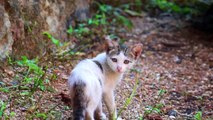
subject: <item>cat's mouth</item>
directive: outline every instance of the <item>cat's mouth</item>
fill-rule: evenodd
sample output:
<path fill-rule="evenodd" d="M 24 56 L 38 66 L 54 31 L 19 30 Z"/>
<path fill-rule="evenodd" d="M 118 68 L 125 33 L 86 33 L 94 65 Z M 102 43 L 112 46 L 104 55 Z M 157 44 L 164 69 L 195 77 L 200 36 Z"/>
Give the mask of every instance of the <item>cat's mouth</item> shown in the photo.
<path fill-rule="evenodd" d="M 122 67 L 117 67 L 117 72 L 122 73 L 123 71 L 122 72 Z"/>
<path fill-rule="evenodd" d="M 125 71 L 121 70 L 116 70 L 117 73 L 123 73 Z"/>

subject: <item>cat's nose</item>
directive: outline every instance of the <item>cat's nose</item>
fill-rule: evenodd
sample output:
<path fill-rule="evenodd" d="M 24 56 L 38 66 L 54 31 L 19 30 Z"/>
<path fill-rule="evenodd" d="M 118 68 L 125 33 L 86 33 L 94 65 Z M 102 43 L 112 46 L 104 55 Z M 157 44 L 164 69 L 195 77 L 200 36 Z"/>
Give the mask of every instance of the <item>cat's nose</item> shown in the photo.
<path fill-rule="evenodd" d="M 117 67 L 118 72 L 121 72 L 122 71 L 122 67 L 118 66 Z"/>

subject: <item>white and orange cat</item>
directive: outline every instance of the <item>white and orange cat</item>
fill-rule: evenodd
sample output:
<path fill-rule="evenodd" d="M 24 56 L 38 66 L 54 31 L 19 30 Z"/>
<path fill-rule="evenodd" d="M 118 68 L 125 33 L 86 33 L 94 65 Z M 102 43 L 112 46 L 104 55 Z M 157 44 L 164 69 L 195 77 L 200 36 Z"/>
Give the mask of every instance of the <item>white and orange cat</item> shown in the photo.
<path fill-rule="evenodd" d="M 106 52 L 102 53 L 98 55 L 94 58 L 84 60 L 77 64 L 77 65 L 72 71 L 69 77 L 68 84 L 72 101 L 73 113 L 73 120 L 93 120 L 98 119 L 102 120 L 107 118 L 102 111 L 102 97 L 106 105 L 109 113 L 109 119 L 112 120 L 113 118 L 122 119 L 117 117 L 116 107 L 115 100 L 114 91 L 117 84 L 122 78 L 123 75 L 126 70 L 132 67 L 132 66 L 139 57 L 141 53 L 142 49 L 142 44 L 137 44 L 129 48 L 125 47 L 119 46 L 117 42 L 112 40 L 107 36 L 106 43 Z"/>

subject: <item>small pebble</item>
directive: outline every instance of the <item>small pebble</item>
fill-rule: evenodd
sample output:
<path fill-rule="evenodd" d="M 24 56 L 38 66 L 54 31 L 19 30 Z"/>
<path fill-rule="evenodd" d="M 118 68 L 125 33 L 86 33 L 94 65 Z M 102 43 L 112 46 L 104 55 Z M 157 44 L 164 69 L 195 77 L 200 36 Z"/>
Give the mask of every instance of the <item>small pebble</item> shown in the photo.
<path fill-rule="evenodd" d="M 177 117 L 173 116 L 169 116 L 170 119 L 175 119 Z"/>
<path fill-rule="evenodd" d="M 168 113 L 169 116 L 177 116 L 177 112 L 174 110 L 170 110 Z"/>
<path fill-rule="evenodd" d="M 190 114 L 194 111 L 190 108 L 186 108 L 185 112 L 186 114 Z"/>
<path fill-rule="evenodd" d="M 173 59 L 176 64 L 181 64 L 182 62 L 182 58 L 179 56 L 175 56 Z"/>

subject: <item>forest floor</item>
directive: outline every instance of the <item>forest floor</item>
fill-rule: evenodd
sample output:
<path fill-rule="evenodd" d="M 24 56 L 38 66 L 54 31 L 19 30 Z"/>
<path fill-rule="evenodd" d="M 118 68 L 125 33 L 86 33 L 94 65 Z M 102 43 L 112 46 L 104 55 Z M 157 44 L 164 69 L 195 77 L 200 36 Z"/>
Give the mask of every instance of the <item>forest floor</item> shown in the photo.
<path fill-rule="evenodd" d="M 117 87 L 116 92 L 116 101 L 118 109 L 120 109 L 124 106 L 125 100 L 129 97 L 132 92 L 138 78 L 139 82 L 136 93 L 128 107 L 123 110 L 121 117 L 125 120 L 142 120 L 142 116 L 149 120 L 162 120 L 177 119 L 181 120 L 186 119 L 194 119 L 194 115 L 200 111 L 202 112 L 202 118 L 205 120 L 213 120 L 213 35 L 205 33 L 194 28 L 188 23 L 169 15 L 164 15 L 153 18 L 145 15 L 141 17 L 130 18 L 134 25 L 134 27 L 131 32 L 121 33 L 121 35 L 127 39 L 126 44 L 131 45 L 139 42 L 143 44 L 144 48 L 141 56 L 133 70 L 127 72 L 122 81 Z M 12 119 L 21 119 L 30 118 L 29 115 L 34 113 L 34 111 L 51 112 L 53 113 L 47 118 L 54 119 L 68 119 L 71 115 L 71 107 L 68 107 L 70 102 L 68 97 L 67 80 L 69 74 L 73 67 L 83 58 L 91 57 L 91 55 L 78 56 L 78 60 L 66 61 L 67 62 L 57 61 L 52 61 L 55 66 L 48 71 L 57 75 L 57 80 L 51 81 L 49 85 L 53 87 L 54 92 L 37 92 L 34 93 L 41 97 L 36 97 L 30 101 L 25 102 L 39 101 L 34 105 L 19 105 L 15 107 L 13 98 L 7 106 L 6 112 L 13 111 L 17 114 Z M 11 82 L 15 75 L 17 68 L 6 64 L 1 70 L 3 78 L 3 82 Z M 10 98 L 8 93 L 1 93 L 0 99 L 5 101 Z M 99 49 L 94 49 L 96 55 L 99 53 Z M 107 113 L 105 106 L 103 110 Z"/>

